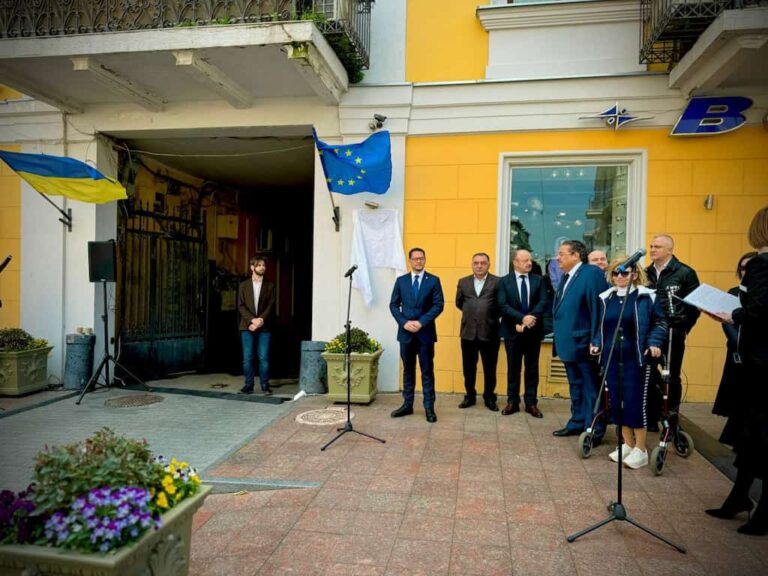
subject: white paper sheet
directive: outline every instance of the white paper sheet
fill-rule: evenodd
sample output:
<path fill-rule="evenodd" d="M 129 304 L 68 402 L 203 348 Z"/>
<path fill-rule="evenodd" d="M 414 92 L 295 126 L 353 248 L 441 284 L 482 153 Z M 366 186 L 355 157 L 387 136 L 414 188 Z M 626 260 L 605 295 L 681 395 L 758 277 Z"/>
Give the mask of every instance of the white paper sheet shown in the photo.
<path fill-rule="evenodd" d="M 726 312 L 730 313 L 735 309 L 740 307 L 740 303 L 739 298 L 707 284 L 702 284 L 681 300 L 708 313 Z"/>

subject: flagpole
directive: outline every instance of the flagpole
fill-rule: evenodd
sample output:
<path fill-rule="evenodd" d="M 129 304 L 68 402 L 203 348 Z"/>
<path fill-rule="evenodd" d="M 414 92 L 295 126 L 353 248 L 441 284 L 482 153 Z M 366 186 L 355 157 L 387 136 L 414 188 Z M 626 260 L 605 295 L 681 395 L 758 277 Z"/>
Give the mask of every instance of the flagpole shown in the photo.
<path fill-rule="evenodd" d="M 63 217 L 58 219 L 67 227 L 69 232 L 73 231 L 72 230 L 72 211 L 69 207 L 66 212 L 49 199 L 48 196 L 36 190 L 35 190 L 38 194 L 55 208 Z"/>

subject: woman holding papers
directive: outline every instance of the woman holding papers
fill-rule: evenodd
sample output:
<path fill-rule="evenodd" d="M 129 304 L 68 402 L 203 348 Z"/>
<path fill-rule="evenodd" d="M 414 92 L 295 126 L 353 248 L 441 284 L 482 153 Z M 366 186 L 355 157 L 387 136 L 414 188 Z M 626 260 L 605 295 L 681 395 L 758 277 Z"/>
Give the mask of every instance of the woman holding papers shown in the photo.
<path fill-rule="evenodd" d="M 625 257 L 613 260 L 606 273 L 611 287 L 599 295 L 601 307 L 600 345 L 591 349 L 592 353 L 600 353 L 600 361 L 606 372 L 613 421 L 618 422 L 618 410 L 619 363 L 622 359 L 624 364 L 622 395 L 623 412 L 622 417 L 622 435 L 625 445 L 622 454 L 623 464 L 634 469 L 646 466 L 649 460 L 646 447 L 647 405 L 648 382 L 644 375 L 647 356 L 659 357 L 665 339 L 667 327 L 664 312 L 655 296 L 655 291 L 644 286 L 645 272 L 640 266 L 620 269 Z M 624 337 L 623 347 L 619 341 L 608 366 L 610 345 L 620 322 Z M 619 452 L 618 448 L 608 456 L 618 463 Z M 624 308 L 623 317 L 620 321 L 620 313 L 624 299 L 628 299 Z"/>
<path fill-rule="evenodd" d="M 733 324 L 722 323 L 722 327 L 726 337 L 727 351 L 721 379 L 712 412 L 717 415 L 729 418 L 718 441 L 729 446 L 734 446 L 743 422 L 741 408 L 744 404 L 744 399 L 739 397 L 740 389 L 744 381 L 743 362 L 736 362 L 741 359 L 738 351 L 739 329 Z M 745 254 L 739 259 L 736 271 L 739 282 L 743 279 L 747 263 L 758 254 L 753 251 Z M 728 289 L 728 293 L 738 298 L 739 294 L 739 286 Z"/>
<path fill-rule="evenodd" d="M 768 370 L 768 269 L 768 205 L 755 214 L 750 226 L 748 236 L 750 243 L 759 253 L 748 262 L 739 290 L 740 307 L 731 313 L 723 312 L 712 315 L 722 322 L 734 325 L 739 331 L 738 347 L 736 361 L 743 361 L 743 379 L 741 383 L 741 416 L 743 421 L 735 435 L 734 448 L 737 454 L 735 464 L 738 469 L 737 476 L 732 490 L 720 508 L 707 510 L 707 514 L 720 518 L 732 518 L 740 512 L 752 510 L 753 504 L 749 497 L 749 490 L 755 478 L 763 478 L 761 498 L 754 513 L 747 523 L 738 528 L 739 533 L 753 535 L 764 535 L 768 533 L 768 387 L 765 376 Z"/>

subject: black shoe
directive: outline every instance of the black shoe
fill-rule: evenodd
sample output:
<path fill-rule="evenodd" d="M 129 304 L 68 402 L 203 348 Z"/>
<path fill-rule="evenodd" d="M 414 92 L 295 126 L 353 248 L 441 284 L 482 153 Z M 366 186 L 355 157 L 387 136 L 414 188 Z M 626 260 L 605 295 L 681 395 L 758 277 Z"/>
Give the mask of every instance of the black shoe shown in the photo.
<path fill-rule="evenodd" d="M 434 423 L 438 420 L 436 414 L 433 409 L 425 409 L 426 421 L 430 423 Z"/>
<path fill-rule="evenodd" d="M 487 401 L 486 400 L 485 405 L 489 410 L 494 412 L 498 412 L 499 410 L 497 403 L 495 400 L 491 400 L 493 401 Z"/>
<path fill-rule="evenodd" d="M 249 395 L 247 394 L 252 394 L 254 389 L 251 385 L 251 387 L 247 386 L 242 387 L 239 392 L 241 394 Z"/>
<path fill-rule="evenodd" d="M 473 406 L 477 403 L 475 399 L 470 399 L 465 397 L 462 401 L 458 406 L 458 408 L 463 409 Z"/>
<path fill-rule="evenodd" d="M 568 427 L 553 431 L 553 436 L 560 437 L 577 436 L 581 434 L 581 431 L 576 429 L 568 429 Z"/>
<path fill-rule="evenodd" d="M 768 534 L 768 522 L 764 521 L 758 521 L 757 518 L 754 518 L 749 521 L 738 528 L 737 533 L 756 536 L 762 536 Z"/>
<path fill-rule="evenodd" d="M 391 417 L 396 418 L 414 414 L 413 413 L 413 407 L 406 404 L 403 404 L 402 406 L 395 410 L 391 413 Z"/>
<path fill-rule="evenodd" d="M 722 507 L 715 509 L 709 509 L 705 510 L 705 513 L 716 518 L 723 519 L 731 519 L 741 512 L 750 512 L 754 506 L 753 502 L 748 497 L 743 500 L 739 500 L 738 502 L 732 502 L 727 498 Z"/>
<path fill-rule="evenodd" d="M 266 396 L 272 396 L 273 394 L 273 392 L 271 388 L 267 388 L 266 390 L 262 390 L 263 395 Z"/>

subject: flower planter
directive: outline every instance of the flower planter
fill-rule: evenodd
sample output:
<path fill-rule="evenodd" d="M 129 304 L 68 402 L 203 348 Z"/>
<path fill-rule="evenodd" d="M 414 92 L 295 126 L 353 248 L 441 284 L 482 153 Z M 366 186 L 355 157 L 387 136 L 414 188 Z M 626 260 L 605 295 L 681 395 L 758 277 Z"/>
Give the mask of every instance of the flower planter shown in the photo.
<path fill-rule="evenodd" d="M 52 347 L 45 347 L 36 349 L 16 352 L 6 351 L 0 351 L 0 395 L 19 396 L 47 388 L 48 383 L 47 360 Z"/>
<path fill-rule="evenodd" d="M 49 576 L 69 575 L 88 576 L 144 576 L 150 574 L 157 576 L 186 576 L 189 571 L 189 563 L 192 519 L 195 512 L 203 503 L 212 488 L 202 485 L 196 494 L 183 501 L 162 516 L 163 526 L 158 530 L 150 529 L 141 539 L 118 550 L 113 554 L 87 554 L 59 548 L 29 545 L 0 545 L 0 576 L 44 575 Z"/>
<path fill-rule="evenodd" d="M 350 391 L 351 403 L 368 403 L 372 402 L 377 393 L 378 362 L 384 350 L 380 350 L 374 353 L 368 354 L 352 353 L 350 356 L 351 360 L 350 375 L 352 384 Z M 347 388 L 346 384 L 347 378 L 344 360 L 345 354 L 323 352 L 322 357 L 327 362 L 328 399 L 335 402 L 347 401 Z"/>

